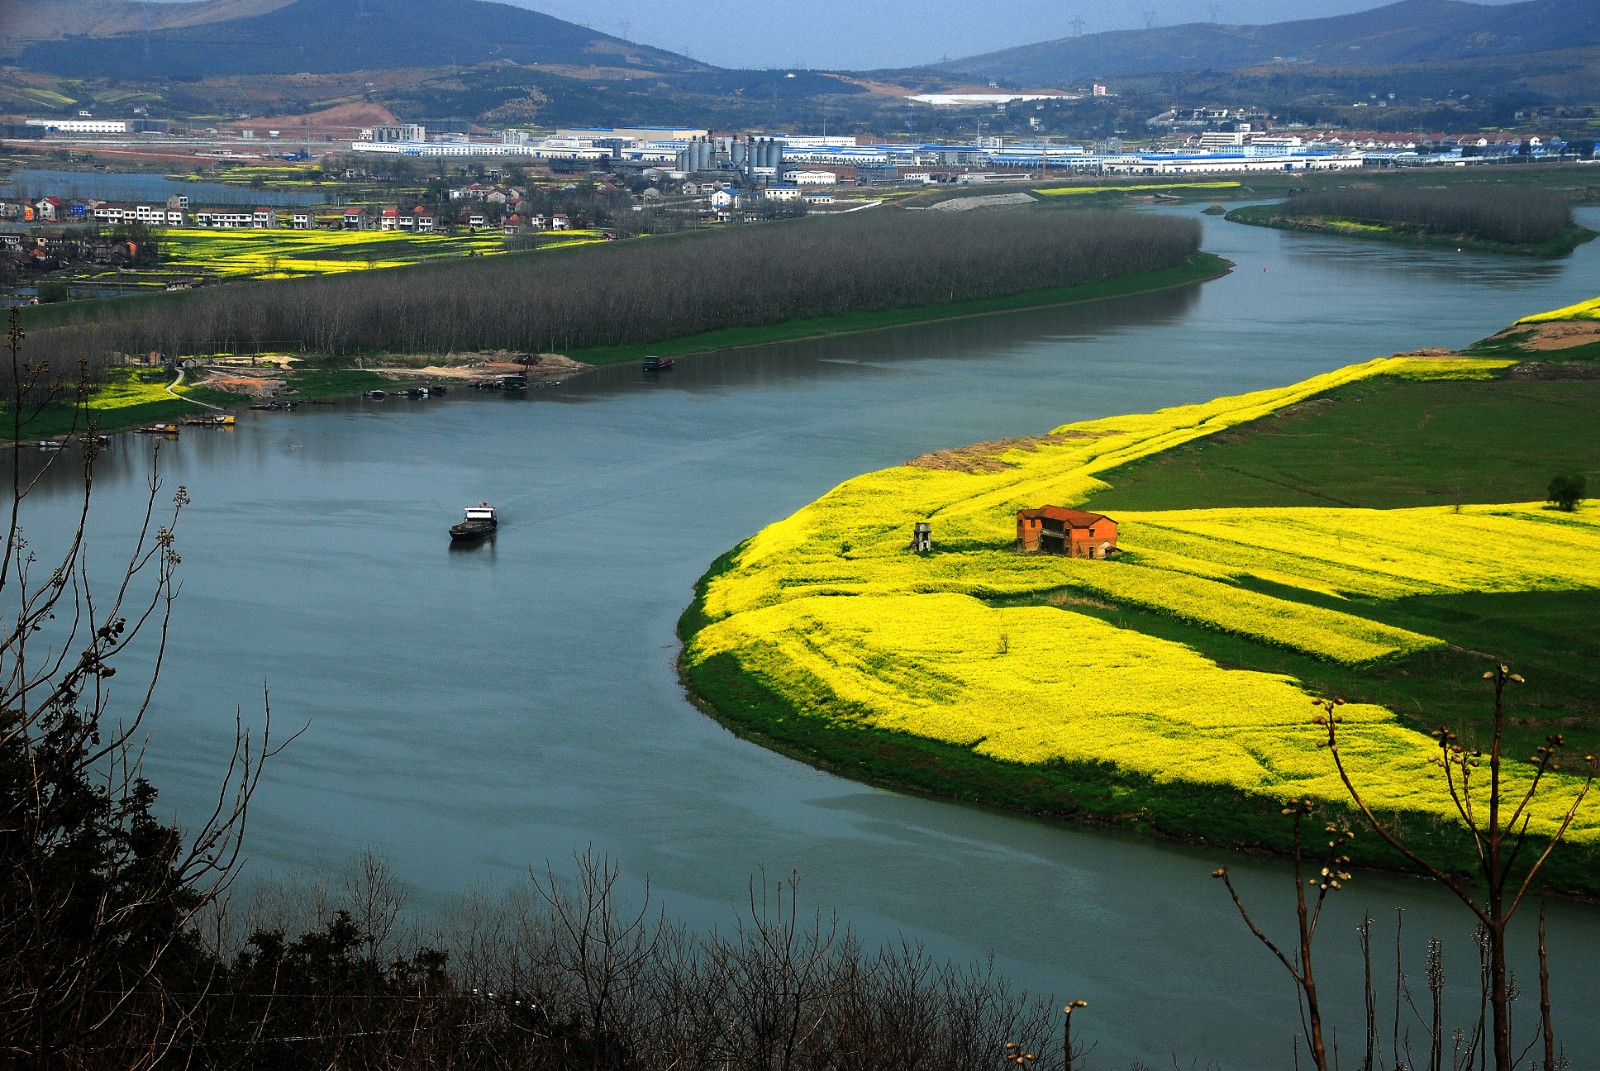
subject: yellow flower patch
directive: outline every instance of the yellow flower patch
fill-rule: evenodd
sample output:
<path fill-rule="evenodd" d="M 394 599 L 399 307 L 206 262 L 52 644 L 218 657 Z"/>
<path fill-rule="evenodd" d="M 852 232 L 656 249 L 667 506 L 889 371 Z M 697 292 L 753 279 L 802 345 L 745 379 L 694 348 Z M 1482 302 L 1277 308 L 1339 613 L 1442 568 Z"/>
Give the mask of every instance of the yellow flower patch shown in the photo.
<path fill-rule="evenodd" d="M 1000 760 L 1030 764 L 1054 760 L 1114 763 L 1125 771 L 1157 779 L 1223 786 L 1280 799 L 1293 795 L 1339 801 L 1345 792 L 1310 720 L 1314 710 L 1294 680 L 1279 675 L 1223 669 L 1186 647 L 1050 607 L 995 609 L 967 596 L 942 594 L 847 597 L 809 597 L 734 616 L 698 632 L 687 655 L 694 661 L 725 653 L 814 714 L 952 743 Z M 1341 753 L 1377 807 L 1444 812 L 1427 762 L 1434 752 L 1431 740 L 1397 725 L 1392 714 L 1379 706 L 1342 706 Z M 1591 818 L 1569 835 L 1580 841 L 1594 839 L 1598 828 Z M 1557 816 L 1547 809 L 1534 822 L 1548 830 Z"/>
<path fill-rule="evenodd" d="M 1522 318 L 1516 322 L 1521 324 L 1580 319 L 1600 319 L 1600 296 L 1562 308 Z"/>

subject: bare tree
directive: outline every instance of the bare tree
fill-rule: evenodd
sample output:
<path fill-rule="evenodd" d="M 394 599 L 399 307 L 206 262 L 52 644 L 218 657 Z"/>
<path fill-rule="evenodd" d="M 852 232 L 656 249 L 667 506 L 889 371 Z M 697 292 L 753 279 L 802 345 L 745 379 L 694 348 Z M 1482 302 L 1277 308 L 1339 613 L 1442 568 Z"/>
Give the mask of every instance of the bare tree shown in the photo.
<path fill-rule="evenodd" d="M 1379 818 L 1366 801 L 1341 756 L 1338 739 L 1340 699 L 1317 700 L 1323 712 L 1313 720 L 1326 731 L 1326 745 L 1349 796 L 1372 829 L 1397 852 L 1450 890 L 1475 916 L 1482 931 L 1486 961 L 1485 992 L 1492 1018 L 1492 1042 L 1495 1071 L 1512 1071 L 1511 1011 L 1514 989 L 1507 963 L 1507 929 L 1523 900 L 1534 887 L 1540 871 L 1566 833 L 1594 782 L 1598 767 L 1594 755 L 1584 755 L 1584 774 L 1572 799 L 1552 830 L 1540 836 L 1531 831 L 1531 810 L 1548 775 L 1561 770 L 1562 736 L 1550 735 L 1529 760 L 1532 773 L 1519 785 L 1510 779 L 1504 754 L 1505 688 L 1523 680 L 1501 662 L 1483 675 L 1493 686 L 1494 706 L 1487 750 L 1463 744 L 1447 726 L 1432 733 L 1440 753 L 1430 760 L 1442 770 L 1447 794 L 1470 839 L 1477 862 L 1475 875 L 1462 875 L 1446 871 L 1403 842 L 1391 823 Z M 1485 767 L 1489 783 L 1481 784 Z"/>
<path fill-rule="evenodd" d="M 533 874 L 534 889 L 548 907 L 549 956 L 546 976 L 565 983 L 566 992 L 550 995 L 578 1015 L 576 1040 L 585 1051 L 573 1064 L 584 1063 L 594 1070 L 623 1066 L 633 1061 L 632 1043 L 643 1036 L 649 1013 L 640 998 L 646 990 L 645 977 L 655 958 L 663 926 L 650 915 L 648 885 L 637 910 L 630 911 L 622 905 L 617 887 L 619 867 L 589 850 L 577 856 L 578 870 L 573 888 L 565 888 L 548 865 L 544 875 Z"/>
<path fill-rule="evenodd" d="M 1330 892 L 1338 890 L 1350 876 L 1344 868 L 1350 863 L 1342 848 L 1353 837 L 1348 830 L 1337 824 L 1327 824 L 1327 849 L 1319 872 L 1308 878 L 1303 823 L 1314 812 L 1310 800 L 1290 799 L 1282 811 L 1293 821 L 1293 847 L 1292 852 L 1297 918 L 1297 944 L 1292 955 L 1283 951 L 1256 923 L 1247 909 L 1225 868 L 1216 870 L 1213 876 L 1223 881 L 1248 929 L 1279 961 L 1291 975 L 1297 987 L 1306 1039 L 1314 1067 L 1319 1071 L 1329 1071 L 1330 1064 L 1313 962 L 1314 941 L 1324 905 Z M 1307 889 L 1314 890 L 1314 897 L 1308 898 Z"/>
<path fill-rule="evenodd" d="M 44 1069 L 149 1068 L 198 1045 L 215 966 L 191 926 L 200 911 L 224 897 L 236 871 L 248 805 L 271 747 L 265 726 L 258 743 L 237 718 L 234 747 L 212 808 L 186 834 L 152 817 L 155 790 L 142 775 L 142 723 L 151 706 L 177 587 L 176 519 L 189 500 L 180 486 L 161 518 L 162 481 L 152 474 L 142 523 L 116 580 L 92 581 L 85 543 L 98 438 L 83 402 L 89 390 L 82 376 L 62 384 L 45 362 L 22 360 L 23 333 L 14 309 L 6 335 L 6 407 L 14 435 L 21 439 L 33 414 L 62 396 L 75 401 L 83 461 L 74 528 L 51 534 L 63 544 L 42 561 L 24 532 L 24 506 L 39 480 L 24 480 L 20 454 L 12 451 L 10 525 L 0 566 L 0 942 L 0 1063 Z M 118 660 L 137 641 L 154 662 L 148 675 L 112 690 Z M 64 451 L 51 464 L 67 464 Z"/>

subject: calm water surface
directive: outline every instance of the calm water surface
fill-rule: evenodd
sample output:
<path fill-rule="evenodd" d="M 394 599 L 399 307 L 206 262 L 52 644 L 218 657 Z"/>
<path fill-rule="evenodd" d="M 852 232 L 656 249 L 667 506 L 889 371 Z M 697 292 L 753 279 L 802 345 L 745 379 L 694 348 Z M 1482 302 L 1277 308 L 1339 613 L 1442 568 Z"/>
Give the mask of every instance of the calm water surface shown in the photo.
<path fill-rule="evenodd" d="M 1087 305 L 692 358 L 654 380 L 632 367 L 604 370 L 522 399 L 455 393 L 442 400 L 353 403 L 244 417 L 236 432 L 191 433 L 160 450 L 163 478 L 195 499 L 181 526 L 184 586 L 151 733 L 148 773 L 179 816 L 200 813 L 231 738 L 236 708 L 256 720 L 268 685 L 276 725 L 308 728 L 271 769 L 252 810 L 250 854 L 255 875 L 297 875 L 319 862 L 338 868 L 368 848 L 386 857 L 429 907 L 471 888 L 507 889 L 548 858 L 561 870 L 587 845 L 611 856 L 674 912 L 706 925 L 730 920 L 754 871 L 800 871 L 810 903 L 838 911 L 873 940 L 903 932 L 963 961 L 991 951 L 1020 985 L 1092 1002 L 1079 1026 L 1097 1045 L 1092 1068 L 1214 1061 L 1230 1069 L 1288 1067 L 1293 1003 L 1286 977 L 1243 930 L 1210 870 L 1226 861 L 1259 902 L 1287 905 L 1283 867 L 881 792 L 815 771 L 734 739 L 687 704 L 674 675 L 674 622 L 713 557 L 845 479 L 937 448 L 1046 430 L 1067 421 L 1190 402 L 1284 384 L 1358 360 L 1425 346 L 1464 346 L 1521 316 L 1600 293 L 1600 242 L 1557 264 L 1405 250 L 1206 221 L 1206 247 L 1238 263 L 1232 276 L 1190 289 Z M 1465 916 L 1426 884 L 1363 876 L 1341 899 L 1325 940 L 1326 986 L 1353 993 L 1353 919 L 1403 906 L 1414 947 L 1430 932 L 1451 938 L 1455 980 L 1471 977 Z M 1600 1026 L 1588 1014 L 1586 967 L 1600 954 L 1600 915 L 1564 904 L 1551 912 L 1564 1039 L 1575 1052 L 1600 1052 Z M 98 547 L 134 524 L 153 444 L 127 435 L 117 440 L 95 486 Z M 454 551 L 444 533 L 463 505 L 483 498 L 502 508 L 503 527 L 492 543 Z M 58 480 L 28 510 L 30 533 L 65 525 L 71 498 Z M 1359 1040 L 1358 1011 L 1341 1008 L 1346 1046 Z"/>
<path fill-rule="evenodd" d="M 161 174 L 38 170 L 19 170 L 0 179 L 0 196 L 10 198 L 27 196 L 35 200 L 46 195 L 74 198 L 94 197 L 109 200 L 164 200 L 170 195 L 187 194 L 193 205 L 259 205 L 292 206 L 326 203 L 330 197 L 322 194 L 285 191 L 255 190 L 214 182 L 175 180 Z"/>

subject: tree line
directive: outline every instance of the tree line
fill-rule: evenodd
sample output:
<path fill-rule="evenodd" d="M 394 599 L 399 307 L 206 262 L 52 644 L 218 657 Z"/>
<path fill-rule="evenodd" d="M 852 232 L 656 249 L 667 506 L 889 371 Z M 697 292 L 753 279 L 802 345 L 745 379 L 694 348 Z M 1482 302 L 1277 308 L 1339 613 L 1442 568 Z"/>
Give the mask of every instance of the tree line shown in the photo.
<path fill-rule="evenodd" d="M 1511 244 L 1540 243 L 1554 238 L 1573 222 L 1568 198 L 1554 191 L 1519 187 L 1514 194 L 1493 186 L 1451 189 L 1350 189 L 1307 192 L 1293 197 L 1279 209 L 1286 217 L 1330 217 L 1364 223 L 1414 228 L 1425 231 L 1466 236 Z"/>
<path fill-rule="evenodd" d="M 180 295 L 74 306 L 31 334 L 30 355 L 56 363 L 105 360 L 112 353 L 204 354 L 247 351 L 269 340 L 297 340 L 305 352 L 333 356 L 379 353 L 440 353 L 496 349 L 563 352 L 623 344 L 641 344 L 723 328 L 1013 295 L 1172 267 L 1199 249 L 1197 222 L 1131 213 L 1086 213 L 1027 208 L 954 214 L 878 210 L 680 236 L 301 280 L 226 286 Z"/>

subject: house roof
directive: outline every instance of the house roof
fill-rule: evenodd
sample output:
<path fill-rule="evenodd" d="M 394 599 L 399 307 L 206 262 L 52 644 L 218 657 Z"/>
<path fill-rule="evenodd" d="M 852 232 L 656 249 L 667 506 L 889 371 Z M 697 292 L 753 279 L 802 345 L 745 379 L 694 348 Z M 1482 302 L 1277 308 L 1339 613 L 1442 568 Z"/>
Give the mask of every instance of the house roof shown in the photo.
<path fill-rule="evenodd" d="M 1018 511 L 1018 518 L 1058 520 L 1073 528 L 1088 528 L 1096 522 L 1111 519 L 1100 514 L 1062 507 L 1046 506 Z"/>

